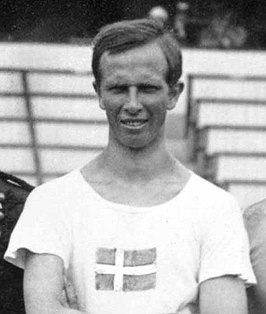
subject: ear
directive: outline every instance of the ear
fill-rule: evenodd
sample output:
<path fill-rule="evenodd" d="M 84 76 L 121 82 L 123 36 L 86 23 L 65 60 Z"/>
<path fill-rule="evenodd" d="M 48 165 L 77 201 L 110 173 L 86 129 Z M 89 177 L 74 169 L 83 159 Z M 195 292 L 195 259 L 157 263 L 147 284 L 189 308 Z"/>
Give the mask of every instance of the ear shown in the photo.
<path fill-rule="evenodd" d="M 97 95 L 99 95 L 100 89 L 96 81 L 93 81 L 92 85 L 93 84 L 94 91 L 95 91 Z"/>
<path fill-rule="evenodd" d="M 99 85 L 95 82 L 97 81 L 95 81 L 91 84 L 93 84 L 93 87 L 98 97 L 99 101 L 99 105 L 101 109 L 105 110 L 105 107 L 102 101 L 100 89 Z"/>
<path fill-rule="evenodd" d="M 169 88 L 169 96 L 170 100 L 168 104 L 167 109 L 170 110 L 174 109 L 178 100 L 180 95 L 182 92 L 184 88 L 184 83 L 182 82 L 177 82 L 175 85 Z"/>
<path fill-rule="evenodd" d="M 105 110 L 105 107 L 101 97 L 99 95 L 99 105 L 102 110 Z"/>

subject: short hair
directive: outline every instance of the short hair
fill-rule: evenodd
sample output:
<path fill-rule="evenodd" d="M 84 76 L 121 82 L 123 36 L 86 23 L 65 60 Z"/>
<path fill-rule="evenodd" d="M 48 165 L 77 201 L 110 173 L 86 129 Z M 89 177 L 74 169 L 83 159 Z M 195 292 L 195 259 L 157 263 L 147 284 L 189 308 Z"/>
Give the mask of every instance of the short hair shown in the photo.
<path fill-rule="evenodd" d="M 127 20 L 110 24 L 102 28 L 95 38 L 93 44 L 94 44 L 92 60 L 92 69 L 97 85 L 100 85 L 101 76 L 100 69 L 100 61 L 102 56 L 106 51 L 110 54 L 118 54 L 125 51 L 151 43 L 156 42 L 162 50 L 166 58 L 168 69 L 166 79 L 169 86 L 174 86 L 178 81 L 182 73 L 182 57 L 179 44 L 174 34 L 168 29 L 166 29 L 162 23 L 154 19 L 147 19 Z"/>

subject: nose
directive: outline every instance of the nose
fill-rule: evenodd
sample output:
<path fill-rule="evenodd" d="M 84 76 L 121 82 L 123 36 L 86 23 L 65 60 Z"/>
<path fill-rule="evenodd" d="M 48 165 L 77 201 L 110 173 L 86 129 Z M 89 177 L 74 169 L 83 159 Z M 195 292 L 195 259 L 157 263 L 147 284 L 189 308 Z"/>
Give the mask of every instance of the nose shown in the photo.
<path fill-rule="evenodd" d="M 126 110 L 130 113 L 133 114 L 135 114 L 142 110 L 142 105 L 139 101 L 138 96 L 138 92 L 136 87 L 134 86 L 133 86 L 129 88 L 128 100 L 125 105 L 124 108 Z"/>

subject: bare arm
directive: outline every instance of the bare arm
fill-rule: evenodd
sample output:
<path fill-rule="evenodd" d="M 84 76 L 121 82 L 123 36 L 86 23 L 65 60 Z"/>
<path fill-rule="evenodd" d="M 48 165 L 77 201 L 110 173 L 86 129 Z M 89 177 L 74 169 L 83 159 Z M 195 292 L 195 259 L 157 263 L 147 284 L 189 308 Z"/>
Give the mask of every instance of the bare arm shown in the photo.
<path fill-rule="evenodd" d="M 247 301 L 245 287 L 243 281 L 233 276 L 224 276 L 216 278 L 207 280 L 202 283 L 200 287 L 200 294 L 199 298 L 200 306 L 200 314 L 247 314 Z"/>
<path fill-rule="evenodd" d="M 249 300 L 251 304 L 259 308 L 260 305 L 260 313 L 266 313 L 266 251 L 266 199 L 249 207 L 244 211 L 244 218 L 247 231 L 249 236 L 250 244 L 250 251 L 251 261 L 253 268 L 257 281 L 257 285 L 249 288 L 248 290 Z"/>
<path fill-rule="evenodd" d="M 257 279 L 257 285 L 252 288 L 254 289 L 256 296 L 256 300 L 258 300 L 261 307 L 261 311 L 262 313 L 266 313 L 266 271 L 265 273 L 266 267 L 266 245 L 265 240 L 264 238 L 264 243 L 261 243 L 261 247 L 260 248 L 263 253 L 264 258 L 260 258 L 254 265 L 253 268 L 255 275 Z"/>
<path fill-rule="evenodd" d="M 24 274 L 24 296 L 26 311 L 27 314 L 80 314 L 84 312 L 64 307 L 62 303 L 62 293 L 64 289 L 63 261 L 58 257 L 54 255 L 44 254 L 36 254 L 28 253 Z"/>

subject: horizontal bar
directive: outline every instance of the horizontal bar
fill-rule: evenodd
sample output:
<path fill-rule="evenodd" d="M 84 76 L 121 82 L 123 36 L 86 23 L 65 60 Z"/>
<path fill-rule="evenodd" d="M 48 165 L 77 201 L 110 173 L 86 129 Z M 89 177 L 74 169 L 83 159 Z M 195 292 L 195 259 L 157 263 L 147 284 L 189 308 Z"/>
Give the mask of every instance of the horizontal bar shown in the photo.
<path fill-rule="evenodd" d="M 266 131 L 266 125 L 265 127 L 261 126 L 239 125 L 234 126 L 230 125 L 208 125 L 201 128 L 197 127 L 195 128 L 199 131 L 205 131 L 210 129 L 219 130 L 224 130 L 241 131 L 255 132 L 258 131 Z"/>
<path fill-rule="evenodd" d="M 251 185 L 249 184 L 256 185 L 260 185 L 264 186 L 265 185 L 266 187 L 266 181 L 264 180 L 236 180 L 226 180 L 228 181 L 223 181 L 224 183 L 229 185 L 232 184 Z"/>
<path fill-rule="evenodd" d="M 57 74 L 76 75 L 84 76 L 91 75 L 92 73 L 92 71 L 84 71 L 68 70 L 56 69 L 58 68 L 52 69 L 48 69 L 34 68 L 30 69 L 20 68 L 10 68 L 2 67 L 1 69 L 0 67 L 0 72 L 7 72 L 11 73 L 16 72 L 25 73 L 31 73 L 50 74 Z"/>
<path fill-rule="evenodd" d="M 203 103 L 210 103 L 227 105 L 231 105 L 232 103 L 235 105 L 255 105 L 253 106 L 260 105 L 265 105 L 266 107 L 266 98 L 264 102 L 264 100 L 257 100 L 239 99 L 235 99 L 225 98 L 227 99 L 221 98 L 196 98 L 195 102 L 199 104 Z"/>
<path fill-rule="evenodd" d="M 88 119 L 70 119 L 50 118 L 32 118 L 31 120 L 34 122 L 41 123 L 65 124 L 93 124 L 97 125 L 102 124 L 106 125 L 107 123 L 108 122 L 104 119 L 100 120 Z M 9 116 L 5 117 L 0 117 L 0 123 L 3 122 L 28 122 L 28 119 L 26 118 L 21 118 Z"/>
<path fill-rule="evenodd" d="M 214 153 L 213 154 L 208 156 L 210 159 L 215 159 L 219 157 L 219 156 L 234 157 L 239 158 L 243 157 L 252 158 L 252 157 L 257 158 L 266 158 L 266 153 L 262 152 L 233 152 L 235 151 L 228 152 L 224 152 L 223 151 Z"/>
<path fill-rule="evenodd" d="M 202 79 L 219 80 L 223 80 L 242 81 L 265 81 L 266 84 L 266 76 L 257 76 L 241 75 L 215 74 L 188 74 L 189 78 L 193 80 L 197 79 L 201 80 Z"/>
<path fill-rule="evenodd" d="M 96 150 L 94 151 L 101 150 L 106 146 L 96 146 L 72 145 L 63 145 L 41 144 L 37 144 L 37 149 L 48 150 L 66 150 L 85 151 L 87 150 L 89 151 Z M 26 144 L 1 144 L 0 142 L 0 150 L 1 148 L 6 149 L 32 149 L 33 147 L 32 145 Z"/>
<path fill-rule="evenodd" d="M 80 98 L 97 99 L 97 96 L 94 94 L 87 94 L 69 93 L 63 93 L 65 94 L 59 93 L 48 93 L 50 92 L 44 93 L 30 93 L 32 92 L 26 93 L 14 93 L 10 92 L 2 93 L 0 91 L 0 97 L 24 97 L 28 96 L 29 97 L 36 97 L 55 98 Z"/>

